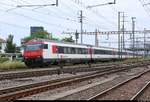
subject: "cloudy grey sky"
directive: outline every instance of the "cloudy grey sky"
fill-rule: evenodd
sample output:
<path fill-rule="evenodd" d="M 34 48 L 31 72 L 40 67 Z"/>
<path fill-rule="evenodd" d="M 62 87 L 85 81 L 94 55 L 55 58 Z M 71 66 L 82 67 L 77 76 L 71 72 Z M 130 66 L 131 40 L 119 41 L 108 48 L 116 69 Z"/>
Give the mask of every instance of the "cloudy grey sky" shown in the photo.
<path fill-rule="evenodd" d="M 126 18 L 124 19 L 128 22 L 125 23 L 125 27 L 127 30 L 131 30 L 131 17 L 136 17 L 136 29 L 138 30 L 142 30 L 145 28 L 149 29 L 150 27 L 150 18 L 149 11 L 150 13 L 149 5 L 143 7 L 142 4 L 143 3 L 145 4 L 150 2 L 149 0 L 116 0 L 116 4 L 112 5 L 102 6 L 90 9 L 86 9 L 86 6 L 107 3 L 107 2 L 111 2 L 114 0 L 59 0 L 59 5 L 58 7 L 52 6 L 40 8 L 35 7 L 29 8 L 16 8 L 17 5 L 29 5 L 48 4 L 55 3 L 55 0 L 1 0 L 0 3 L 0 37 L 6 39 L 9 34 L 13 34 L 14 36 L 14 40 L 17 45 L 20 45 L 20 39 L 29 35 L 30 33 L 30 26 L 43 26 L 48 32 L 52 32 L 54 36 L 62 38 L 62 37 L 67 36 L 62 34 L 63 31 L 69 31 L 71 32 L 76 30 L 80 31 L 80 25 L 78 17 L 80 13 L 78 12 L 83 9 L 84 21 L 83 19 L 84 25 L 84 30 L 89 31 L 95 31 L 96 28 L 100 30 L 101 31 L 106 31 L 117 30 L 117 17 L 118 11 L 119 11 L 125 12 Z M 113 47 L 117 48 L 117 43 L 110 43 L 113 42 L 117 42 L 117 36 L 111 36 L 106 35 L 104 36 L 99 36 L 100 44 L 102 46 Z M 84 43 L 90 44 L 94 44 L 94 36 L 84 36 Z M 126 36 L 126 41 L 129 41 L 130 36 Z"/>

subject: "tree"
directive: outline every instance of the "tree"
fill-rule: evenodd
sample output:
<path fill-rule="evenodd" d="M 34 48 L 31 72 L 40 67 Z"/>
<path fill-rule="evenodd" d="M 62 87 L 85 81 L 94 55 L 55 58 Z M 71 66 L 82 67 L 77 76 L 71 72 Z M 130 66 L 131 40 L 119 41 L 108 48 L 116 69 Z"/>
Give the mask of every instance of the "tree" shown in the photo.
<path fill-rule="evenodd" d="M 70 42 L 74 43 L 75 42 L 72 37 L 71 35 L 70 37 L 66 37 L 61 40 L 65 42 Z"/>
<path fill-rule="evenodd" d="M 16 47 L 16 51 L 14 52 L 18 53 L 21 53 L 21 48 L 20 47 Z"/>
<path fill-rule="evenodd" d="M 13 44 L 13 40 L 14 36 L 10 34 L 7 39 L 6 41 L 6 45 L 5 52 L 8 53 L 15 53 L 16 51 L 16 44 Z"/>
<path fill-rule="evenodd" d="M 30 36 L 24 38 L 24 42 L 27 42 L 31 40 L 37 38 L 46 39 L 58 41 L 60 40 L 57 38 L 52 37 L 52 33 L 48 33 L 47 31 L 40 31 L 38 32 L 37 32 L 33 34 Z"/>
<path fill-rule="evenodd" d="M 56 38 L 52 36 L 52 33 L 48 33 L 47 31 L 40 31 L 38 32 L 37 32 L 33 34 L 30 36 L 24 38 L 23 43 L 27 43 L 29 41 L 33 39 L 39 38 L 51 40 L 58 41 L 70 42 L 74 42 L 72 43 L 76 42 L 72 39 L 72 36 L 68 38 L 69 37 L 66 37 L 62 39 Z"/>
<path fill-rule="evenodd" d="M 49 39 L 52 37 L 51 34 L 46 31 L 39 31 L 35 33 L 30 36 L 24 38 L 24 41 L 27 42 L 31 40 L 36 38 Z"/>

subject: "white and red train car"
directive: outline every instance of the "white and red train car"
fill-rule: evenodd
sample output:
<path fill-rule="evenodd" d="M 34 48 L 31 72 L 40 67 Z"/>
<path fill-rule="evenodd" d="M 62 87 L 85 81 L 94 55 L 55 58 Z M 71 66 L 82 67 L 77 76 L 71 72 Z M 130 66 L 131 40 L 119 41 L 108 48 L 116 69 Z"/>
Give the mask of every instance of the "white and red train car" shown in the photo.
<path fill-rule="evenodd" d="M 24 50 L 23 53 L 24 61 L 26 65 L 30 67 L 37 66 L 49 65 L 50 64 L 59 63 L 59 61 L 65 62 L 80 63 L 85 63 L 94 61 L 98 60 L 109 59 L 117 59 L 118 57 L 118 53 L 117 49 L 108 48 L 91 46 L 92 45 L 83 45 L 70 43 L 62 42 L 51 41 L 41 40 L 37 40 L 35 41 L 31 41 L 25 44 Z M 132 53 L 128 52 L 122 52 L 123 54 L 123 58 L 127 58 L 131 57 Z"/>

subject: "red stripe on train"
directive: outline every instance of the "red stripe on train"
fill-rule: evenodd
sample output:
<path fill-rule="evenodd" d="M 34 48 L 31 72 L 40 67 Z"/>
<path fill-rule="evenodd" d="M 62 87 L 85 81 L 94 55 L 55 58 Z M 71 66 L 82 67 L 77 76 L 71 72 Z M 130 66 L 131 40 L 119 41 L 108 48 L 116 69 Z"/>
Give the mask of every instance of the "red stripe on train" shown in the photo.
<path fill-rule="evenodd" d="M 41 48 L 40 50 L 32 51 L 25 51 L 24 53 L 24 57 L 29 58 L 36 58 L 44 56 L 43 55 L 43 50 Z"/>
<path fill-rule="evenodd" d="M 56 45 L 52 45 L 52 53 L 57 53 L 58 51 L 58 47 Z"/>

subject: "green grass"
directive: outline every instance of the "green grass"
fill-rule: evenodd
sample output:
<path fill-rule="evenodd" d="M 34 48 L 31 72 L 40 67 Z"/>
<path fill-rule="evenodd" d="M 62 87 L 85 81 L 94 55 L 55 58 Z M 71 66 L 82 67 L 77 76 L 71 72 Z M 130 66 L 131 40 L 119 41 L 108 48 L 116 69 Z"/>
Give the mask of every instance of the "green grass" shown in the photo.
<path fill-rule="evenodd" d="M 0 70 L 4 70 L 19 69 L 25 69 L 28 67 L 23 63 L 25 62 L 17 61 L 8 61 L 8 58 L 0 58 Z M 108 62 L 102 63 L 104 62 L 99 62 L 99 64 L 110 64 L 119 63 L 117 64 L 121 63 L 120 64 L 124 62 L 128 63 L 129 62 L 135 62 L 138 60 L 135 58 L 130 58 L 132 59 L 127 59 L 123 61 Z M 145 61 L 150 60 L 150 57 L 146 57 L 148 58 L 139 58 L 138 61 Z"/>
<path fill-rule="evenodd" d="M 0 69 L 4 70 L 7 69 L 5 70 L 10 69 L 22 69 L 26 68 L 26 66 L 23 62 L 19 61 L 5 61 L 7 62 L 0 63 Z"/>
<path fill-rule="evenodd" d="M 0 57 L 0 63 L 1 63 L 5 62 L 9 60 L 9 58 L 5 57 Z"/>

